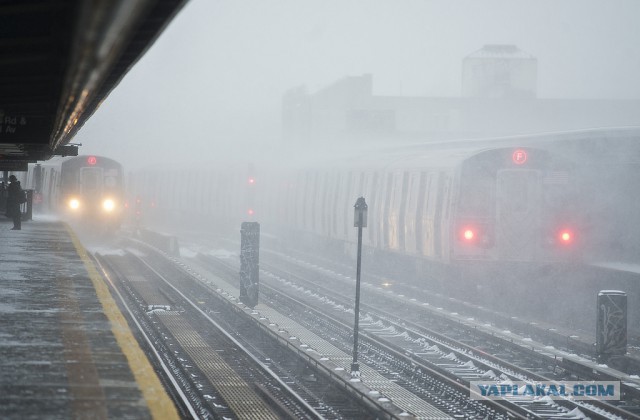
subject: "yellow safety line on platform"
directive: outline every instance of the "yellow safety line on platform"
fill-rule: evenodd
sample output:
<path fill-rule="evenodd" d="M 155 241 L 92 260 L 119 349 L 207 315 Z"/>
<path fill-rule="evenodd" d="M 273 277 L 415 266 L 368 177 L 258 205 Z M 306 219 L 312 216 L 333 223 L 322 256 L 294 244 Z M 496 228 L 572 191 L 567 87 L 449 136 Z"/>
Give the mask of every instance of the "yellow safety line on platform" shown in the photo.
<path fill-rule="evenodd" d="M 90 258 L 86 250 L 70 227 L 65 225 L 72 241 L 88 272 L 104 311 L 111 324 L 112 331 L 129 364 L 131 370 L 143 394 L 153 418 L 158 419 L 180 419 L 175 407 L 155 373 L 153 368 L 131 332 L 127 322 L 113 298 L 107 286 Z"/>

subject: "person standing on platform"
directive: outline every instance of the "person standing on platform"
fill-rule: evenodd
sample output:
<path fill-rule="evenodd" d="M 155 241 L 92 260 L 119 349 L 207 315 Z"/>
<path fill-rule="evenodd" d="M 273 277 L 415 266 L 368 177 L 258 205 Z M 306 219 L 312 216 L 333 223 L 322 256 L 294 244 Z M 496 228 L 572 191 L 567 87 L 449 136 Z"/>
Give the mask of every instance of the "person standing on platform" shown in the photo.
<path fill-rule="evenodd" d="M 6 216 L 13 219 L 14 227 L 10 230 L 21 230 L 21 215 L 20 206 L 24 201 L 24 193 L 15 175 L 11 175 L 9 178 L 10 183 L 7 189 L 7 193 Z"/>

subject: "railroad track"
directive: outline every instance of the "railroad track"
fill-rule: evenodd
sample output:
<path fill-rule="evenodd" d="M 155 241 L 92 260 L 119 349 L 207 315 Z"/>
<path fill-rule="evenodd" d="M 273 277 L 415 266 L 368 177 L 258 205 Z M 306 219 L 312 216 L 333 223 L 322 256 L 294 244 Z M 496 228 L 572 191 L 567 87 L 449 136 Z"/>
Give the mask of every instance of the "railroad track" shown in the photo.
<path fill-rule="evenodd" d="M 412 356 L 406 360 L 397 362 L 387 361 L 398 374 L 398 365 L 406 364 L 412 367 L 405 375 L 415 374 L 415 366 L 420 364 L 420 369 L 428 371 L 430 364 L 446 371 L 465 384 L 460 391 L 464 388 L 468 400 L 468 381 L 491 377 L 503 376 L 505 380 L 539 381 L 553 379 L 519 368 L 517 365 L 477 351 L 478 345 L 470 346 L 440 335 L 434 340 L 434 331 L 427 331 L 415 324 L 411 324 L 411 328 L 407 328 L 405 307 L 382 313 L 374 309 L 363 306 L 363 310 L 368 310 L 379 315 L 366 315 L 363 327 L 371 336 L 384 337 L 386 345 L 392 347 L 399 353 L 410 352 Z M 519 402 L 514 404 L 523 410 L 502 407 L 512 415 L 522 414 L 536 416 L 563 415 L 577 408 L 595 418 L 625 418 L 633 414 L 612 405 L 598 401 L 579 403 L 569 401 L 537 402 Z M 336 293 L 336 286 L 333 282 L 330 290 L 317 286 L 318 281 L 311 283 L 290 273 L 275 274 L 276 269 L 268 266 L 266 273 L 285 285 L 278 288 L 278 293 L 288 293 L 287 290 L 298 288 L 303 285 L 304 289 L 301 294 L 314 297 L 325 302 L 328 296 L 334 309 L 349 308 L 351 302 L 340 297 L 346 293 Z M 350 325 L 345 317 L 343 321 L 341 335 L 345 343 L 349 343 Z M 326 307 L 314 313 L 314 319 L 318 319 L 327 311 Z M 444 404 L 460 405 L 465 399 L 459 398 Z M 420 387 L 404 379 L 407 386 L 413 390 Z M 331 336 L 339 333 L 325 325 Z M 366 353 L 370 351 L 371 344 L 365 344 Z M 308 307 L 300 310 L 301 313 L 312 311 Z M 309 328 L 318 329 L 318 325 L 309 324 Z M 403 315 L 397 316 L 390 313 L 398 311 Z M 286 302 L 279 301 L 277 306 L 282 307 Z M 519 364 L 523 362 L 522 358 L 514 361 Z M 261 284 L 265 286 L 265 275 Z M 352 294 L 352 290 L 348 290 L 347 295 Z M 479 358 L 473 352 L 480 353 Z M 304 305 L 297 301 L 297 306 Z"/>
<path fill-rule="evenodd" d="M 276 376 L 259 380 L 256 375 L 252 375 L 255 384 L 269 384 L 269 379 L 278 381 L 279 386 L 271 386 L 265 393 L 264 386 L 255 385 L 258 393 L 272 395 L 278 387 L 289 390 L 288 402 L 270 404 L 296 408 L 290 418 L 315 418 L 314 416 L 333 418 L 398 418 L 402 411 L 395 409 L 388 411 L 388 403 L 378 402 L 376 396 L 364 396 L 352 390 L 345 391 L 347 380 L 335 380 L 336 374 L 322 369 L 314 369 L 313 363 L 304 362 L 289 351 L 288 343 L 283 349 L 282 342 L 273 339 L 273 335 L 265 334 L 265 326 L 246 321 L 246 315 L 235 299 L 210 282 L 197 277 L 190 268 L 174 259 L 168 259 L 163 255 L 145 247 L 143 252 L 151 256 L 142 258 L 129 252 L 125 257 L 130 261 L 125 266 L 139 266 L 132 271 L 119 274 L 131 289 L 135 284 L 138 290 L 131 293 L 136 306 L 147 309 L 142 311 L 161 319 L 165 329 L 159 334 L 163 339 L 172 338 L 174 342 L 169 341 L 165 348 L 179 348 L 181 339 L 174 333 L 186 331 L 187 327 L 182 324 L 170 328 L 167 312 L 176 312 L 171 309 L 180 307 L 180 311 L 189 312 L 188 306 L 206 318 L 217 318 L 215 329 L 232 331 L 235 347 L 242 346 L 255 357 L 264 362 Z M 192 389 L 200 390 L 204 388 L 202 368 L 197 363 L 198 355 L 185 349 L 179 361 L 184 369 L 190 370 L 187 379 L 196 377 L 197 381 L 191 384 Z M 224 404 L 209 404 L 211 399 L 225 401 L 224 395 L 217 396 L 213 390 L 205 394 L 205 401 L 200 400 L 196 405 L 206 406 L 208 412 L 227 408 Z M 141 286 L 137 275 L 144 271 L 141 266 L 145 266 L 149 272 L 145 275 L 156 279 L 147 286 Z M 201 329 L 211 330 L 211 320 L 207 319 Z M 303 406 L 303 411 L 312 411 L 312 415 L 301 413 L 298 406 Z M 154 296 L 147 299 L 140 298 L 144 294 Z M 239 417 L 256 418 L 251 415 Z M 403 418 L 410 415 L 405 412 Z M 153 289 L 144 291 L 145 287 Z"/>
<path fill-rule="evenodd" d="M 522 347 L 529 348 L 535 352 L 561 362 L 557 365 L 573 372 L 579 379 L 602 380 L 622 380 L 625 393 L 640 402 L 640 382 L 638 378 L 640 371 L 640 361 L 632 357 L 616 358 L 612 363 L 613 370 L 606 365 L 599 364 L 593 355 L 593 346 L 578 341 L 549 330 L 542 330 L 532 323 L 503 314 L 499 314 L 490 310 L 443 296 L 421 293 L 412 288 L 408 293 L 416 297 L 409 299 L 400 294 L 387 293 L 388 300 L 394 300 L 401 306 L 413 307 L 418 300 L 422 301 L 420 312 L 429 309 L 430 319 L 440 320 L 444 322 L 444 330 L 450 330 L 453 335 L 459 330 L 463 336 L 468 334 L 468 328 L 473 328 L 480 333 L 485 329 L 491 335 L 496 336 L 495 352 L 501 352 L 506 348 L 512 349 L 517 354 L 527 353 Z M 265 253 L 289 265 L 289 270 L 294 270 L 296 274 L 303 277 L 317 275 L 319 270 L 327 279 L 336 278 L 343 281 L 350 278 L 332 269 L 326 269 L 299 259 L 287 257 L 285 262 L 276 253 Z M 628 377 L 617 377 L 622 372 L 626 372 Z M 471 305 L 476 311 L 467 311 Z M 384 281 L 380 277 L 380 285 Z M 493 351 L 488 347 L 487 352 Z M 580 349 L 585 350 L 581 354 Z M 551 374 L 547 370 L 546 375 Z"/>
<path fill-rule="evenodd" d="M 479 304 L 455 298 L 427 288 L 422 284 L 418 286 L 411 282 L 400 279 L 392 275 L 386 276 L 379 273 L 366 272 L 363 276 L 369 280 L 381 284 L 388 282 L 390 278 L 394 278 L 393 285 L 396 290 L 407 295 L 412 295 L 422 300 L 427 300 L 438 306 L 445 308 L 450 308 L 454 306 L 459 313 L 474 317 L 499 326 L 504 330 L 508 330 L 554 347 L 560 350 L 580 355 L 588 359 L 595 360 L 595 337 L 592 341 L 578 336 L 584 334 L 586 338 L 590 334 L 582 330 L 583 333 L 567 332 L 574 329 L 570 326 L 564 327 L 535 322 L 492 309 Z M 341 273 L 353 271 L 353 267 L 338 261 L 331 260 L 315 255 L 310 255 L 298 250 L 292 250 L 288 258 L 309 266 L 321 268 L 327 273 Z M 632 374 L 640 375 L 640 358 L 631 356 L 615 357 L 608 362 L 611 366 Z M 630 324 L 629 343 L 630 352 L 638 354 L 637 348 L 640 344 L 640 336 L 635 328 L 635 335 L 631 333 L 635 327 Z M 283 255 L 263 248 L 263 254 L 277 257 Z"/>
<path fill-rule="evenodd" d="M 612 375 L 606 366 L 598 366 L 594 369 L 592 364 L 585 364 L 580 360 L 588 360 L 561 352 L 546 345 L 537 345 L 534 340 L 521 342 L 509 331 L 491 326 L 481 325 L 489 328 L 485 331 L 481 328 L 477 328 L 478 321 L 469 322 L 457 313 L 450 313 L 432 305 L 419 304 L 416 299 L 409 299 L 401 295 L 394 295 L 390 293 L 382 293 L 383 298 L 374 304 L 375 296 L 382 296 L 378 293 L 370 294 L 373 306 L 389 306 L 385 318 L 395 320 L 396 324 L 410 324 L 413 320 L 413 327 L 418 331 L 423 330 L 425 334 L 433 333 L 436 328 L 447 338 L 459 341 L 469 340 L 473 348 L 480 348 L 487 355 L 495 354 L 493 362 L 508 365 L 510 372 L 518 372 L 519 367 L 524 367 L 519 373 L 538 380 L 546 380 L 577 379 L 599 381 L 621 381 L 622 401 L 592 401 L 596 414 L 604 410 L 617 414 L 623 418 L 640 414 L 640 393 L 637 387 L 637 379 L 627 382 L 622 378 Z M 341 283 L 344 288 L 346 275 L 338 275 L 338 282 L 329 283 L 331 276 L 323 275 L 311 284 L 331 284 L 330 290 L 337 291 Z M 352 293 L 353 281 L 346 281 L 345 293 Z M 302 281 L 310 275 L 309 270 L 302 270 L 303 278 L 297 277 Z M 426 322 L 429 326 L 428 331 L 421 328 Z M 482 338 L 484 343 L 478 342 L 478 338 Z M 288 267 L 298 267 L 297 263 Z M 403 314 L 397 317 L 393 314 Z"/>
<path fill-rule="evenodd" d="M 130 252 L 124 256 L 100 255 L 96 257 L 116 288 L 125 306 L 145 338 L 147 352 L 153 354 L 157 365 L 162 366 L 164 380 L 185 417 L 198 418 L 213 418 L 314 419 L 323 417 L 285 383 L 249 352 L 230 334 L 220 327 L 211 314 L 202 310 L 201 306 L 212 303 L 204 300 L 194 301 L 178 290 L 160 271 L 168 273 L 160 258 L 152 258 L 152 264 Z M 173 270 L 174 280 L 179 271 Z"/>

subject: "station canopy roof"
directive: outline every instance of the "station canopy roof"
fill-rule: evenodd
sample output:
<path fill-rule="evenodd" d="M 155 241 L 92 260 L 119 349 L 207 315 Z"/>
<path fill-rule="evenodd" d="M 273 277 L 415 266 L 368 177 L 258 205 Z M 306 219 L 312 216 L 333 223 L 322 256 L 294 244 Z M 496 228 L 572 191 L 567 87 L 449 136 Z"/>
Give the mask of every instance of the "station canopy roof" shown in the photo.
<path fill-rule="evenodd" d="M 152 44 L 187 0 L 2 0 L 0 4 L 0 170 L 25 170 L 27 163 L 48 159 L 56 155 L 77 155 L 77 148 L 71 141 L 74 135 L 129 70 Z"/>

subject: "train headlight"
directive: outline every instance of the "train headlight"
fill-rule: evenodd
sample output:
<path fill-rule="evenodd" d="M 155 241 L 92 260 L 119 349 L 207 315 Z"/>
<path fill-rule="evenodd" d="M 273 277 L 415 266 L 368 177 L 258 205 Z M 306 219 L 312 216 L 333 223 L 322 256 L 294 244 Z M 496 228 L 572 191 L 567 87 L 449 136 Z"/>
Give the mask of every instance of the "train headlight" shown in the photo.
<path fill-rule="evenodd" d="M 108 212 L 110 212 L 114 210 L 115 208 L 115 202 L 111 199 L 105 199 L 102 204 L 103 209 Z"/>
<path fill-rule="evenodd" d="M 80 205 L 80 201 L 78 199 L 72 198 L 74 199 L 70 199 L 68 204 L 70 209 L 75 210 L 79 209 Z"/>

